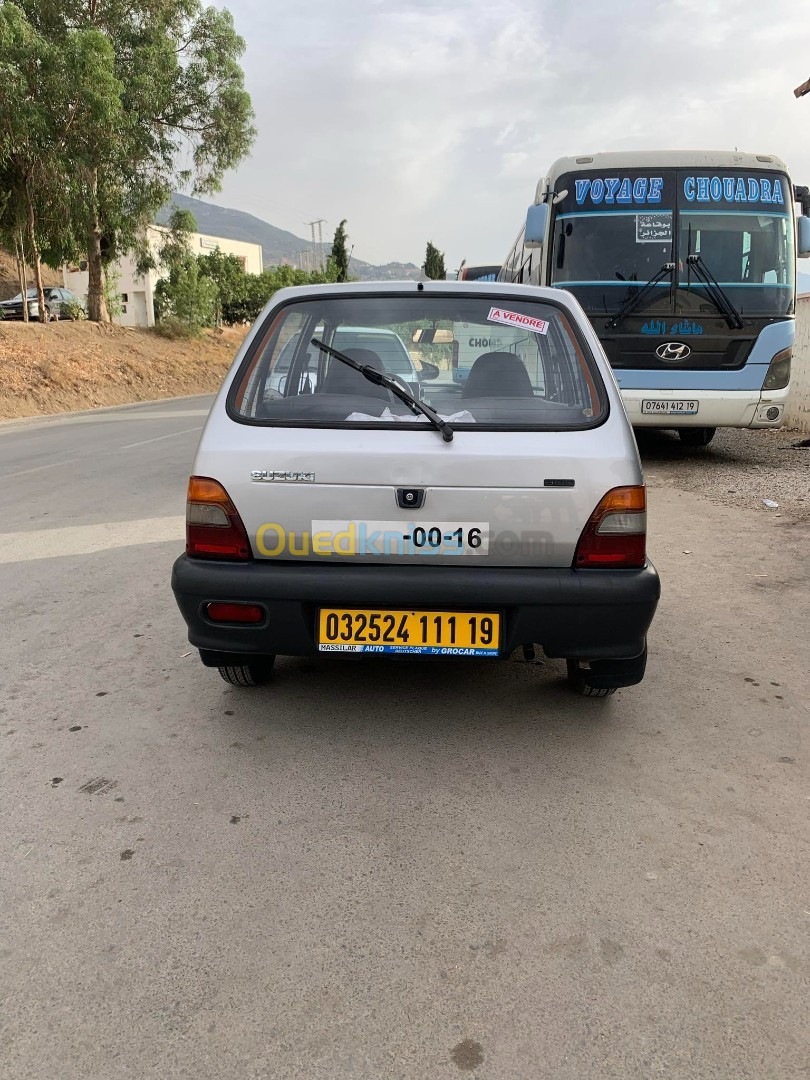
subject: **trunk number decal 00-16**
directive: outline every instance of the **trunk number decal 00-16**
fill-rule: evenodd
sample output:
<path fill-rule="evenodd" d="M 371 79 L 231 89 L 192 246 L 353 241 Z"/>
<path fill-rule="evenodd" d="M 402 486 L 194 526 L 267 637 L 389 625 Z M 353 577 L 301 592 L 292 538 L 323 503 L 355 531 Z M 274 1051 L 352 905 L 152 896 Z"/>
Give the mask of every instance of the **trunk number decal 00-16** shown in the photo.
<path fill-rule="evenodd" d="M 312 520 L 313 538 L 325 534 L 331 539 L 331 551 L 336 554 L 407 555 L 483 555 L 487 555 L 489 546 L 489 522 L 427 521 L 417 523 L 405 520 L 367 521 Z"/>

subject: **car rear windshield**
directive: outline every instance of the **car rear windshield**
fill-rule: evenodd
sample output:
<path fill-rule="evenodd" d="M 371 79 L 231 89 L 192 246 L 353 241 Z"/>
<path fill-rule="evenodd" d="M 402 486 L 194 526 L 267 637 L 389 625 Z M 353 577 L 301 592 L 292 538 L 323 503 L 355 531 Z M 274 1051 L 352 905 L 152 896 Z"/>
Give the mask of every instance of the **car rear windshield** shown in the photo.
<path fill-rule="evenodd" d="M 247 355 L 228 397 L 228 410 L 235 420 L 269 425 L 378 427 L 394 424 L 418 429 L 428 422 L 388 389 L 370 380 L 321 346 L 327 346 L 361 365 L 393 377 L 401 387 L 433 409 L 456 428 L 485 429 L 573 429 L 593 426 L 603 420 L 607 407 L 604 385 L 585 341 L 562 306 L 523 298 L 418 294 L 389 296 L 325 296 L 291 302 L 270 316 Z"/>

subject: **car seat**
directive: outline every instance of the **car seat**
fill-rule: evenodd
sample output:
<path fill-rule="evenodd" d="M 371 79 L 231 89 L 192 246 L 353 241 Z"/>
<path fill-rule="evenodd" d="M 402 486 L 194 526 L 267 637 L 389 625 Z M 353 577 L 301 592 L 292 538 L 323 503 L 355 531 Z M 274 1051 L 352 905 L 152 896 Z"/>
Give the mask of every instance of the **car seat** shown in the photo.
<path fill-rule="evenodd" d="M 525 397 L 530 398 L 534 396 L 529 375 L 521 359 L 512 353 L 500 352 L 488 352 L 478 357 L 471 368 L 462 391 L 462 398 L 509 397 Z"/>
<path fill-rule="evenodd" d="M 383 386 L 372 383 L 359 372 L 338 360 L 332 357 L 325 377 L 318 389 L 318 393 L 343 395 L 355 397 L 374 397 L 390 401 L 389 391 Z M 360 348 L 352 348 L 344 350 L 345 355 L 359 364 L 373 368 L 381 373 L 385 374 L 385 368 L 378 354 L 371 350 Z"/>

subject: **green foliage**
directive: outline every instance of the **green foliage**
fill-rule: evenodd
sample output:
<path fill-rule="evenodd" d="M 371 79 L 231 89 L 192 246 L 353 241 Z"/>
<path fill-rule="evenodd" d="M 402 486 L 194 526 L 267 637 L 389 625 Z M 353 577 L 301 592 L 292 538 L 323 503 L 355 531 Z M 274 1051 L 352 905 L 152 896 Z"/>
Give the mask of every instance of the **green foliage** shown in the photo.
<path fill-rule="evenodd" d="M 60 318 L 65 318 L 74 321 L 80 321 L 86 319 L 86 311 L 83 305 L 78 300 L 62 301 L 60 312 Z"/>
<path fill-rule="evenodd" d="M 329 265 L 325 271 L 309 272 L 287 265 L 265 269 L 260 275 L 247 274 L 244 270 L 240 259 L 232 255 L 225 255 L 218 249 L 212 253 L 197 258 L 200 274 L 211 279 L 217 286 L 217 320 L 229 324 L 253 322 L 278 289 L 298 286 L 329 283 L 337 280 L 335 270 Z"/>
<path fill-rule="evenodd" d="M 156 323 L 153 329 L 154 333 L 169 340 L 189 340 L 200 336 L 201 329 L 171 315 Z"/>
<path fill-rule="evenodd" d="M 446 277 L 446 272 L 444 258 L 444 254 L 437 249 L 431 242 L 427 242 L 424 269 L 425 275 L 432 280 L 444 280 Z"/>
<path fill-rule="evenodd" d="M 245 272 L 242 262 L 237 256 L 222 253 L 218 247 L 213 252 L 197 258 L 200 274 L 211 279 L 217 287 L 216 314 L 216 321 L 218 325 L 224 322 L 231 324 L 244 321 L 250 293 L 251 276 Z"/>
<path fill-rule="evenodd" d="M 444 254 L 430 242 L 427 243 L 424 268 L 426 276 L 432 280 L 444 280 L 446 277 L 446 272 L 444 258 Z"/>
<path fill-rule="evenodd" d="M 189 236 L 197 231 L 197 224 L 195 216 L 190 210 L 173 207 L 158 253 L 157 265 L 149 252 L 139 263 L 138 268 L 142 274 L 146 269 L 160 268 L 171 271 L 174 267 L 179 267 L 190 253 Z"/>
<path fill-rule="evenodd" d="M 103 318 L 103 267 L 125 252 L 142 247 L 145 227 L 176 187 L 190 184 L 197 194 L 218 190 L 223 174 L 247 156 L 254 136 L 252 109 L 239 62 L 244 47 L 229 12 L 196 0 L 95 0 L 80 4 L 57 0 L 0 1 L 0 173 L 10 174 L 3 190 L 17 192 L 11 209 L 2 210 L 4 227 L 21 222 L 20 209 L 33 210 L 43 241 L 43 252 L 54 264 L 87 256 L 90 279 L 88 305 L 91 318 Z M 177 162 L 191 160 L 191 169 L 181 170 Z"/>
<path fill-rule="evenodd" d="M 158 321 L 171 317 L 196 329 L 214 325 L 216 313 L 217 287 L 214 281 L 200 272 L 199 260 L 195 256 L 188 254 L 172 267 L 168 277 L 158 282 L 154 295 L 155 311 Z"/>
<path fill-rule="evenodd" d="M 106 309 L 111 319 L 118 317 L 123 313 L 123 302 L 120 291 L 120 274 L 109 270 L 104 278 L 103 289 L 103 296 Z"/>
<path fill-rule="evenodd" d="M 330 258 L 330 266 L 337 282 L 344 282 L 348 280 L 349 266 L 349 254 L 347 247 L 346 219 L 339 224 L 335 232 Z"/>

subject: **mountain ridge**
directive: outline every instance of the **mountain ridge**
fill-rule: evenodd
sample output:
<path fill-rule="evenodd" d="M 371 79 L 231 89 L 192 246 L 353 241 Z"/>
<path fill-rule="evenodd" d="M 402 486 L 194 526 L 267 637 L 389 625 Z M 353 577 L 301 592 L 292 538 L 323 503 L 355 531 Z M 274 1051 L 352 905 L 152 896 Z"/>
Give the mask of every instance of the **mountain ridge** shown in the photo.
<path fill-rule="evenodd" d="M 174 193 L 170 203 L 163 207 L 156 217 L 156 223 L 166 225 L 173 207 L 189 210 L 194 214 L 199 232 L 212 236 L 261 244 L 265 267 L 288 263 L 301 266 L 303 252 L 314 253 L 313 243 L 277 227 L 250 213 L 220 206 L 180 193 Z M 418 279 L 421 270 L 415 264 L 396 262 L 374 265 L 352 257 L 350 261 L 350 274 L 362 280 L 385 280 Z"/>

